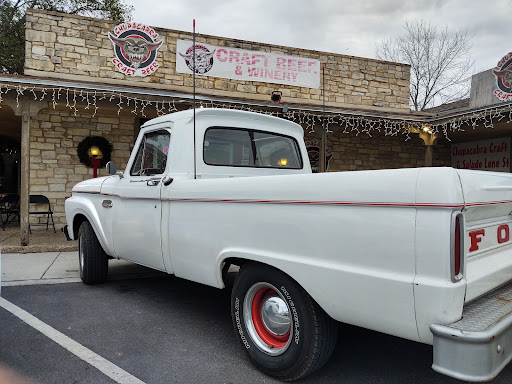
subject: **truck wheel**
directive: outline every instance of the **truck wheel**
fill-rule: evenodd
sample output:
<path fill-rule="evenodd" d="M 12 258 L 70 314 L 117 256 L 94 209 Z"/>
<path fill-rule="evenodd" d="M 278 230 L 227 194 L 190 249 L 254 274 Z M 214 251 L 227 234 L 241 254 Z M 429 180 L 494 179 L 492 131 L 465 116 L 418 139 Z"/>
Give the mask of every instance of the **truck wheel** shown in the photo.
<path fill-rule="evenodd" d="M 85 284 L 94 284 L 103 282 L 107 279 L 108 269 L 108 257 L 104 251 L 97 238 L 91 225 L 88 221 L 83 221 L 78 231 L 79 253 L 79 261 L 80 277 Z"/>
<path fill-rule="evenodd" d="M 242 268 L 236 280 L 232 293 L 232 317 L 235 330 L 251 361 L 256 367 L 267 374 L 282 380 L 289 381 L 301 378 L 315 371 L 325 364 L 333 352 L 338 336 L 338 323 L 328 316 L 310 296 L 291 278 L 277 269 L 264 265 L 249 263 Z"/>

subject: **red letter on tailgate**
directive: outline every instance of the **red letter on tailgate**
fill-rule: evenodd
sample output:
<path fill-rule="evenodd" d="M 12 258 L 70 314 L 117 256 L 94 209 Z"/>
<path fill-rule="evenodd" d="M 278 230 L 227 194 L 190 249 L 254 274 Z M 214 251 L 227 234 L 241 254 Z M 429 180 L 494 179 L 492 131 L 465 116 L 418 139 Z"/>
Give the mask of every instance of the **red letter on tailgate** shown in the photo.
<path fill-rule="evenodd" d="M 482 239 L 483 238 L 477 236 L 482 236 L 482 237 L 486 234 L 484 229 L 478 229 L 480 230 L 476 230 L 469 232 L 469 234 L 471 241 L 471 245 L 469 249 L 470 253 L 471 252 L 479 249 L 478 244 L 478 243 L 482 241 Z"/>

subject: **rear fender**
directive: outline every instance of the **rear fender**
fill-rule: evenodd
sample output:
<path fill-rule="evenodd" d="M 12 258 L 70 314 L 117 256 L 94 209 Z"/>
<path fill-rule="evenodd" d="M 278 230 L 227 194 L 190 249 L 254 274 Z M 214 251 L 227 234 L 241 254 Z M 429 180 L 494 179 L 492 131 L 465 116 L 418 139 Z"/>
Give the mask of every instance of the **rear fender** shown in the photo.
<path fill-rule="evenodd" d="M 306 269 L 305 266 L 304 260 L 302 261 L 294 256 L 281 254 L 261 252 L 262 253 L 256 253 L 245 250 L 240 250 L 230 249 L 222 252 L 217 259 L 215 271 L 216 275 L 217 287 L 221 288 L 225 288 L 225 284 L 223 280 L 223 269 L 227 263 L 237 265 L 241 265 L 247 262 L 256 262 L 268 265 L 277 269 L 291 277 L 295 281 L 305 289 L 307 288 L 300 282 L 305 279 L 303 279 L 299 271 Z M 313 298 L 319 303 L 312 295 Z"/>

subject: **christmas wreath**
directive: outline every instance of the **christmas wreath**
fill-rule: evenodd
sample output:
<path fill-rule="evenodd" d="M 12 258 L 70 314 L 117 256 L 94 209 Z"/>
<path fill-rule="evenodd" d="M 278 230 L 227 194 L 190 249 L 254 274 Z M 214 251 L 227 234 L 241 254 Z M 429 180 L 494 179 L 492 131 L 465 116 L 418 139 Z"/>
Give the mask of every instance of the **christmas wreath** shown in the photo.
<path fill-rule="evenodd" d="M 102 137 L 96 136 L 89 136 L 80 142 L 77 147 L 77 153 L 81 163 L 89 167 L 93 167 L 91 160 L 92 156 L 91 153 L 91 149 L 96 147 L 99 151 L 99 155 L 97 157 L 98 160 L 101 160 L 100 167 L 105 166 L 111 159 L 112 146 L 109 141 Z"/>

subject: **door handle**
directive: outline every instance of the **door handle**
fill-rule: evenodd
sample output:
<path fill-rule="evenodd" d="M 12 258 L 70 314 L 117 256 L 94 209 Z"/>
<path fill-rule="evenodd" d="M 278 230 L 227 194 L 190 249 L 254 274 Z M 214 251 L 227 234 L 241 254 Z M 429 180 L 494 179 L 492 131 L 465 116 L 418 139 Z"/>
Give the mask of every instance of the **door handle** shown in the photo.
<path fill-rule="evenodd" d="M 173 180 L 174 179 L 169 176 L 165 176 L 162 180 L 163 184 L 166 186 L 170 185 L 173 181 Z"/>
<path fill-rule="evenodd" d="M 150 186 L 157 186 L 159 184 L 160 180 L 161 179 L 151 179 L 147 181 L 147 185 Z"/>

